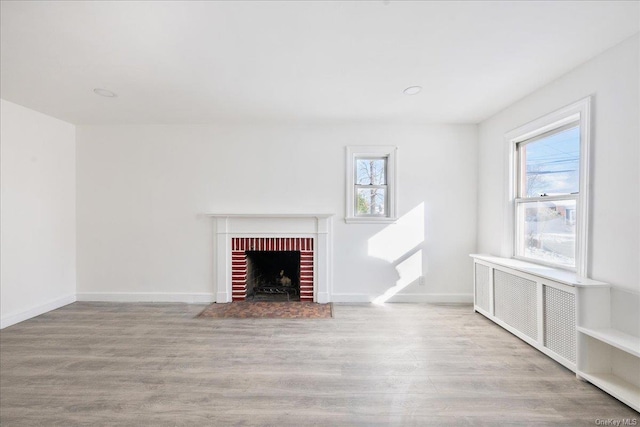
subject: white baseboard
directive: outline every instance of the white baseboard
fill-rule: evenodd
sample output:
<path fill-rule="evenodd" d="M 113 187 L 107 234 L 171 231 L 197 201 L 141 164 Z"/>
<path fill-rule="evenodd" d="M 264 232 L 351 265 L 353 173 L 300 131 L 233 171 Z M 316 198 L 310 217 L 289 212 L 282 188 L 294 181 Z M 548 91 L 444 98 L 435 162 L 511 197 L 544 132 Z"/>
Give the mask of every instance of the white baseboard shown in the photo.
<path fill-rule="evenodd" d="M 412 302 L 421 303 L 473 303 L 473 293 L 467 294 L 395 294 L 388 302 L 397 302 L 408 303 Z"/>
<path fill-rule="evenodd" d="M 215 300 L 213 293 L 169 293 L 123 292 L 109 292 L 105 293 L 97 292 L 76 293 L 77 301 L 108 302 L 172 302 L 195 303 L 210 303 Z"/>
<path fill-rule="evenodd" d="M 31 308 L 22 312 L 0 317 L 0 330 L 5 328 L 40 315 L 59 308 L 72 303 L 76 301 L 76 295 L 72 294 L 59 298 L 55 299 L 43 304 Z"/>
<path fill-rule="evenodd" d="M 331 293 L 331 302 L 342 302 L 367 303 L 372 301 L 375 297 L 370 296 L 366 294 L 346 293 Z"/>
<path fill-rule="evenodd" d="M 397 294 L 390 298 L 387 302 L 394 303 L 394 302 L 411 303 L 473 303 L 473 293 L 467 294 Z M 353 302 L 355 303 L 370 302 L 374 301 L 379 295 L 373 295 L 350 293 L 332 293 L 332 302 Z"/>

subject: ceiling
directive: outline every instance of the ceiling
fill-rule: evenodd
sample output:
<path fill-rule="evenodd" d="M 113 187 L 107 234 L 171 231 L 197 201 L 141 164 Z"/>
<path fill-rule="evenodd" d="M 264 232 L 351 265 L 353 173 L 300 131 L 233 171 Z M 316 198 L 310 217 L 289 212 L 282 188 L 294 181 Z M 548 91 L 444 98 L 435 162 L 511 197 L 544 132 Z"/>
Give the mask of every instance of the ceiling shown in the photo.
<path fill-rule="evenodd" d="M 187 2 L 2 1 L 1 8 L 1 98 L 76 124 L 158 124 L 302 121 L 306 122 L 477 123 L 639 31 L 640 15 L 638 1 L 520 1 L 404 2 L 391 0 L 338 2 L 311 1 Z M 92 89 L 102 87 L 118 94 L 114 99 L 97 96 Z M 402 94 L 404 87 L 422 85 L 422 93 L 412 96 Z"/>

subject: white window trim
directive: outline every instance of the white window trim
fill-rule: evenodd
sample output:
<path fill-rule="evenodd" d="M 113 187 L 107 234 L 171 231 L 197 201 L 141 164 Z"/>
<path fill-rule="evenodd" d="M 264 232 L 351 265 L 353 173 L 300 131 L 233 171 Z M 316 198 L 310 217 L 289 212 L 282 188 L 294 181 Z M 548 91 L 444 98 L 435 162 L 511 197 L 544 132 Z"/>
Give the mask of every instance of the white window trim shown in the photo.
<path fill-rule="evenodd" d="M 575 120 L 579 117 L 579 123 L 581 139 L 579 172 L 580 176 L 579 196 L 576 204 L 578 212 L 576 216 L 576 272 L 579 276 L 588 277 L 588 264 L 589 192 L 590 162 L 589 158 L 591 137 L 591 96 L 590 96 L 576 102 L 515 129 L 505 134 L 508 164 L 507 191 L 507 202 L 505 214 L 509 247 L 508 255 L 513 258 L 520 258 L 515 255 L 516 202 L 517 190 L 516 184 L 518 171 L 517 144 Z M 562 269 L 562 266 L 528 258 L 521 258 L 527 261 Z"/>
<path fill-rule="evenodd" d="M 397 147 L 393 146 L 347 146 L 346 151 L 346 206 L 345 223 L 392 223 L 396 222 L 398 209 L 397 188 Z M 355 209 L 355 172 L 354 167 L 355 159 L 359 157 L 368 157 L 387 157 L 387 193 L 388 215 L 384 216 L 357 216 Z"/>

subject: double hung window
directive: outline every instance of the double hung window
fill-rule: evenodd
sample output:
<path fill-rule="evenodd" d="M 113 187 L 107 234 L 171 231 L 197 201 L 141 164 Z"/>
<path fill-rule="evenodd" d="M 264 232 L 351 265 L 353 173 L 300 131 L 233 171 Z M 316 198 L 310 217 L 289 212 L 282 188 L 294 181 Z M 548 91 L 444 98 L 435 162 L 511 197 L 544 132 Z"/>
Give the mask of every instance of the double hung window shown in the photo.
<path fill-rule="evenodd" d="M 355 190 L 356 194 L 355 201 L 355 211 L 357 216 L 364 216 L 383 217 L 387 216 L 388 211 L 387 182 L 387 157 L 356 157 L 355 162 Z"/>
<path fill-rule="evenodd" d="M 395 220 L 396 210 L 396 185 L 395 174 L 396 162 L 396 147 L 380 146 L 347 147 L 347 202 L 346 222 L 389 222 Z"/>
<path fill-rule="evenodd" d="M 513 254 L 517 258 L 567 269 L 586 275 L 587 203 L 589 116 L 589 100 L 587 99 L 547 116 L 516 130 L 508 136 L 513 162 L 512 174 L 513 184 L 512 192 L 514 223 Z"/>

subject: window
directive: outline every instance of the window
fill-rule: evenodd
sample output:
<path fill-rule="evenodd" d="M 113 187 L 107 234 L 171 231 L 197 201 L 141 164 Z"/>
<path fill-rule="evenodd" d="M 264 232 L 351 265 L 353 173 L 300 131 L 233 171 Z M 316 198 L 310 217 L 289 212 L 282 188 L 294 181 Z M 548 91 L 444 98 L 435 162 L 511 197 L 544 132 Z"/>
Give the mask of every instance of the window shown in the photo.
<path fill-rule="evenodd" d="M 386 196 L 388 187 L 386 178 L 387 162 L 387 157 L 357 157 L 355 160 L 355 179 L 356 203 L 355 210 L 356 216 L 386 216 L 388 211 L 387 200 Z"/>
<path fill-rule="evenodd" d="M 507 135 L 512 159 L 512 188 L 510 197 L 514 223 L 513 232 L 513 256 L 524 260 L 572 270 L 586 277 L 587 210 L 589 122 L 590 98 L 581 101 L 515 130 Z"/>
<path fill-rule="evenodd" d="M 347 147 L 347 181 L 346 222 L 351 223 L 394 222 L 396 215 L 396 181 L 395 177 L 396 163 L 396 147 L 382 146 L 362 146 L 358 147 Z"/>

